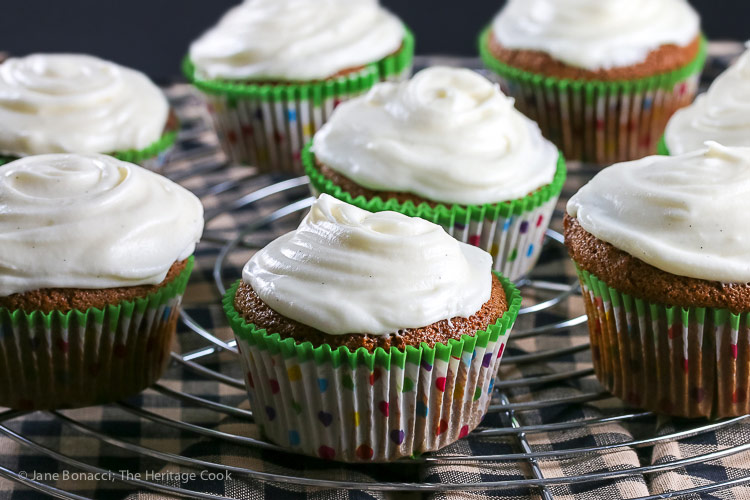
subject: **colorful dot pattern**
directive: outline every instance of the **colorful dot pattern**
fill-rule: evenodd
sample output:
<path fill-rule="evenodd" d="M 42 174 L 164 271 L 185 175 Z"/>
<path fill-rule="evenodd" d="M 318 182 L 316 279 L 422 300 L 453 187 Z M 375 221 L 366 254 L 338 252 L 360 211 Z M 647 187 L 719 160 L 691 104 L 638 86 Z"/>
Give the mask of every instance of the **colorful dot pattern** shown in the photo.
<path fill-rule="evenodd" d="M 633 298 L 612 289 L 592 275 L 579 270 L 584 298 L 588 303 L 592 356 L 599 380 L 606 389 L 635 407 L 681 417 L 726 417 L 746 414 L 750 388 L 744 379 L 743 365 L 750 360 L 747 340 L 750 336 L 750 314 L 734 315 L 725 310 L 670 307 Z M 705 373 L 714 374 L 709 378 L 703 377 Z M 652 384 L 653 380 L 659 380 L 660 384 Z"/>
<path fill-rule="evenodd" d="M 0 406 L 32 410 L 99 404 L 137 393 L 157 380 L 170 350 L 164 332 L 175 320 L 182 297 L 164 297 L 162 303 L 147 301 L 142 309 L 135 308 L 129 312 L 123 307 L 117 319 L 97 317 L 92 314 L 83 314 L 63 326 L 61 322 L 46 322 L 38 315 L 19 315 L 14 319 L 0 319 L 0 352 L 17 352 L 32 360 L 27 370 L 17 370 L 17 363 L 5 363 L 0 368 L 3 375 L 0 381 Z M 135 366 L 139 367 L 141 377 L 122 377 L 112 373 Z M 49 383 L 38 384 L 39 366 L 51 374 Z M 134 337 L 131 324 L 145 325 Z M 112 377 L 119 377 L 116 384 L 112 384 Z M 8 369 L 13 371 L 12 377 L 8 375 Z"/>
<path fill-rule="evenodd" d="M 468 435 L 477 420 L 473 415 L 485 413 L 494 384 L 494 375 L 507 338 L 503 336 L 496 341 L 445 360 L 423 361 L 418 365 L 409 363 L 403 368 L 393 366 L 388 370 L 381 367 L 317 365 L 313 360 L 300 361 L 295 358 L 284 360 L 280 354 L 271 354 L 242 340 L 238 343 L 246 371 L 246 384 L 263 425 L 265 435 L 279 444 L 327 460 L 368 461 L 412 455 L 437 448 Z"/>
<path fill-rule="evenodd" d="M 496 220 L 488 219 L 477 221 L 470 221 L 467 226 L 455 222 L 452 226 L 444 224 L 445 230 L 467 243 L 484 249 L 492 255 L 494 263 L 494 269 L 513 280 L 517 280 L 530 271 L 537 261 L 545 235 L 557 198 L 553 198 L 541 206 L 518 215 L 514 214 L 507 217 L 500 217 Z"/>

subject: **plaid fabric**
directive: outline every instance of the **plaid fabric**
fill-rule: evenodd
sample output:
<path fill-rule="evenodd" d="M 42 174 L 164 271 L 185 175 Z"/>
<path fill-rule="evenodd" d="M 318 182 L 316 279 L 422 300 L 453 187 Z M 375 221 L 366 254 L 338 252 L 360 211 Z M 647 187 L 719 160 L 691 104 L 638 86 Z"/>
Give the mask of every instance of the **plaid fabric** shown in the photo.
<path fill-rule="evenodd" d="M 124 403 L 56 413 L 36 412 L 0 422 L 7 430 L 0 433 L 0 476 L 12 471 L 45 475 L 40 482 L 84 497 L 153 499 L 170 498 L 168 487 L 232 498 L 315 498 L 320 499 L 411 498 L 586 499 L 609 498 L 642 498 L 750 477 L 750 455 L 745 451 L 722 457 L 709 455 L 750 441 L 750 421 L 730 421 L 689 436 L 688 431 L 709 424 L 704 421 L 680 421 L 644 414 L 603 393 L 592 373 L 586 324 L 536 335 L 523 335 L 532 329 L 583 315 L 581 298 L 574 295 L 538 313 L 521 315 L 516 325 L 495 388 L 494 406 L 477 432 L 430 457 L 453 457 L 452 462 L 420 462 L 392 465 L 346 466 L 265 450 L 231 441 L 237 439 L 262 439 L 253 421 L 240 412 L 231 415 L 174 397 L 173 390 L 241 410 L 249 410 L 235 354 L 228 352 L 203 356 L 197 362 L 236 380 L 226 384 L 174 363 L 159 385 Z M 308 196 L 305 185 L 242 207 L 238 201 L 277 180 L 257 175 L 252 168 L 225 165 L 201 103 L 184 84 L 168 88 L 183 125 L 179 148 L 164 173 L 194 191 L 204 202 L 208 220 L 205 237 L 196 253 L 196 267 L 185 297 L 185 310 L 197 323 L 226 342 L 233 338 L 222 313 L 213 275 L 215 261 L 224 241 L 280 207 Z M 344 481 L 355 485 L 370 482 L 394 482 L 466 485 L 462 490 L 425 493 L 401 493 L 305 487 L 299 479 L 284 483 L 264 481 L 233 474 L 231 479 L 201 479 L 201 468 L 180 467 L 170 456 L 143 454 L 149 450 L 292 478 Z M 301 212 L 255 229 L 243 239 L 243 246 L 229 254 L 223 269 L 224 285 L 233 281 L 252 252 L 298 223 Z M 548 242 L 533 280 L 566 285 L 575 281 L 573 267 L 560 244 Z M 592 481 L 565 479 L 577 476 L 630 470 L 698 457 L 684 467 Z M 108 476 L 99 481 L 69 476 L 83 470 L 69 463 L 73 460 L 107 471 L 128 471 L 127 483 Z M 715 76 L 740 49 L 738 44 L 713 44 L 709 77 Z M 573 165 L 558 211 L 562 213 L 565 200 L 597 170 L 589 167 Z M 41 493 L 1 477 L 0 499 L 37 499 Z M 750 482 L 714 491 L 691 494 L 685 498 L 750 498 Z M 182 324 L 175 351 L 189 354 L 210 344 Z M 151 414 L 222 433 L 220 439 L 156 422 Z M 525 286 L 525 306 L 556 297 L 560 292 Z M 502 486 L 493 483 L 541 478 L 563 478 L 543 488 L 525 485 Z M 581 453 L 567 450 L 598 448 L 654 438 L 660 441 Z M 510 454 L 509 459 L 477 462 L 459 458 Z M 531 460 L 518 457 L 518 453 L 567 452 Z M 7 437 L 12 432 L 43 448 L 35 448 Z M 163 491 L 137 483 L 137 478 L 157 484 Z M 543 401 L 564 401 L 536 408 Z M 559 215 L 552 228 L 561 230 Z M 115 440 L 107 443 L 93 432 Z M 141 448 L 126 449 L 121 442 Z M 50 455 L 45 448 L 66 457 Z M 146 419 L 138 411 L 150 412 Z M 616 418 L 629 413 L 633 418 Z"/>

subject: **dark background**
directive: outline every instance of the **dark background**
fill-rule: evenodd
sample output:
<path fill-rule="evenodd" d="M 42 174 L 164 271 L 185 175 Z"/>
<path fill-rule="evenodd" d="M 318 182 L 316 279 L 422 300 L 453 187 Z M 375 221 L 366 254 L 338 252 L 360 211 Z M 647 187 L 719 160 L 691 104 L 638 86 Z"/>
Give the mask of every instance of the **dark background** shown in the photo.
<path fill-rule="evenodd" d="M 0 16 L 0 49 L 19 56 L 34 52 L 82 52 L 94 54 L 146 72 L 154 79 L 163 82 L 177 78 L 179 74 L 179 63 L 190 42 L 219 18 L 222 13 L 240 0 L 3 0 Z M 489 22 L 505 1 L 498 0 L 381 0 L 383 4 L 399 15 L 415 31 L 418 54 L 475 55 L 475 39 L 480 29 Z M 691 2 L 701 13 L 705 32 L 713 39 L 750 40 L 750 0 L 692 0 Z"/>

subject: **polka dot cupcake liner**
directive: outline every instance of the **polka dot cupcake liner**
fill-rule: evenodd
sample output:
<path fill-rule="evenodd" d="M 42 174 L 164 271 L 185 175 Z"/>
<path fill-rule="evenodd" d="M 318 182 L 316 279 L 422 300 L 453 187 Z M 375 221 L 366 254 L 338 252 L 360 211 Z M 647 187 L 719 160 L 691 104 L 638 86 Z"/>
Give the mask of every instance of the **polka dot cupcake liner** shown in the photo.
<path fill-rule="evenodd" d="M 425 344 L 418 348 L 410 346 L 404 351 L 393 348 L 388 352 L 379 347 L 373 354 L 362 348 L 353 353 L 343 346 L 336 349 L 324 344 L 315 349 L 310 342 L 297 343 L 291 338 L 283 339 L 245 322 L 233 307 L 237 283 L 230 289 L 224 299 L 224 308 L 237 338 L 251 406 L 263 433 L 273 442 L 297 452 L 325 459 L 348 462 L 386 462 L 439 449 L 465 436 L 479 424 L 488 408 L 495 376 L 510 331 L 521 305 L 520 294 L 507 279 L 501 278 L 510 306 L 508 311 L 485 331 L 430 348 Z"/>
<path fill-rule="evenodd" d="M 687 308 L 651 303 L 617 291 L 593 275 L 578 269 L 588 318 L 594 368 L 600 383 L 610 392 L 633 406 L 673 416 L 722 418 L 750 413 L 750 313 L 736 315 L 725 309 L 701 308 Z"/>
<path fill-rule="evenodd" d="M 43 410 L 82 407 L 112 402 L 138 393 L 158 380 L 167 366 L 178 319 L 181 301 L 193 264 L 192 256 L 186 267 L 178 277 L 154 294 L 101 309 L 93 308 L 82 311 L 44 313 L 40 311 L 28 313 L 0 308 L 0 406 L 22 410 Z"/>
<path fill-rule="evenodd" d="M 315 133 L 329 118 L 336 106 L 345 101 L 364 94 L 378 81 L 396 81 L 404 79 L 410 75 L 414 51 L 414 37 L 407 28 L 403 45 L 398 52 L 357 72 L 320 82 L 285 84 L 255 84 L 200 80 L 195 75 L 195 68 L 187 57 L 183 63 L 183 72 L 191 83 L 204 94 L 221 146 L 228 157 L 233 163 L 255 166 L 264 172 L 292 175 L 303 175 L 300 157 L 302 149 Z"/>
<path fill-rule="evenodd" d="M 560 154 L 553 181 L 523 198 L 502 203 L 478 205 L 447 205 L 439 204 L 433 207 L 425 203 L 415 206 L 412 202 L 400 203 L 393 199 L 385 201 L 378 197 L 367 199 L 362 196 L 354 197 L 325 177 L 318 168 L 314 155 L 310 150 L 311 142 L 303 150 L 303 161 L 310 183 L 312 193 L 316 196 L 325 193 L 370 212 L 389 210 L 415 217 L 419 217 L 441 225 L 453 237 L 463 242 L 482 248 L 492 255 L 495 269 L 515 282 L 532 269 L 540 256 L 544 237 L 566 178 L 566 167 L 564 157 Z"/>
<path fill-rule="evenodd" d="M 159 171 L 168 163 L 171 153 L 173 152 L 178 133 L 176 129 L 164 133 L 161 138 L 147 147 L 141 150 L 130 150 L 113 153 L 112 156 L 124 161 L 137 164 L 152 171 Z"/>
<path fill-rule="evenodd" d="M 670 153 L 668 148 L 666 144 L 666 141 L 664 135 L 662 135 L 659 141 L 657 148 L 657 154 L 665 156 L 670 156 Z"/>
<path fill-rule="evenodd" d="M 480 54 L 484 63 L 496 76 L 505 94 L 513 97 L 517 109 L 538 123 L 544 136 L 558 146 L 569 160 L 580 160 L 601 164 L 608 164 L 641 158 L 656 153 L 658 141 L 673 113 L 692 102 L 698 90 L 699 78 L 705 62 L 707 43 L 703 39 L 698 56 L 684 67 L 669 72 L 638 80 L 609 82 L 599 81 L 578 81 L 548 77 L 514 68 L 496 59 L 489 47 L 490 27 L 481 34 L 479 41 Z"/>

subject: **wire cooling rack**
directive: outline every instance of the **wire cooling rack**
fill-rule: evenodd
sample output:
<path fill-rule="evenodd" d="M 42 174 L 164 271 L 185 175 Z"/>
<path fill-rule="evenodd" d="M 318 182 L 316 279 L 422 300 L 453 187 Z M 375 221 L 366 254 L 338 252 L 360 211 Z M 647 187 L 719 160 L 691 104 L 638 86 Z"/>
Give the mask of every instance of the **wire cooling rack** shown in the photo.
<path fill-rule="evenodd" d="M 309 470 L 271 471 L 256 461 L 227 463 L 205 457 L 212 455 L 191 447 L 174 446 L 174 442 L 224 443 L 254 456 L 259 453 L 277 454 L 282 463 L 302 460 L 255 434 L 229 431 L 217 424 L 226 418 L 252 425 L 254 413 L 244 405 L 244 385 L 236 361 L 236 346 L 225 325 L 190 300 L 208 296 L 214 301 L 234 278 L 249 255 L 277 235 L 294 228 L 312 202 L 305 178 L 279 179 L 259 175 L 251 168 L 226 165 L 202 108 L 185 85 L 170 87 L 171 99 L 183 122 L 178 149 L 164 174 L 194 190 L 206 203 L 206 233 L 197 253 L 200 271 L 190 284 L 181 326 L 180 348 L 172 354 L 173 364 L 167 376 L 140 397 L 105 407 L 97 419 L 82 418 L 79 411 L 28 412 L 0 411 L 0 442 L 11 440 L 22 454 L 37 456 L 53 469 L 83 472 L 98 479 L 83 489 L 75 483 L 30 476 L 19 460 L 15 467 L 0 465 L 0 476 L 35 491 L 66 499 L 83 499 L 116 486 L 123 491 L 143 491 L 190 498 L 229 498 L 201 488 L 199 483 L 161 481 L 133 473 L 130 467 L 208 471 L 218 476 L 225 473 L 265 484 L 389 492 L 415 492 L 526 489 L 544 499 L 553 499 L 559 485 L 586 484 L 631 477 L 644 477 L 736 455 L 750 450 L 750 443 L 737 443 L 712 452 L 672 456 L 654 463 L 647 457 L 659 446 L 715 432 L 743 422 L 747 416 L 712 422 L 703 420 L 684 422 L 665 433 L 655 414 L 630 408 L 601 389 L 593 377 L 580 289 L 570 270 L 560 233 L 549 229 L 539 267 L 520 283 L 525 301 L 502 364 L 486 423 L 466 438 L 459 448 L 379 467 L 376 477 L 362 476 L 357 465 L 317 464 L 314 468 L 335 470 L 335 474 L 311 474 Z M 637 461 L 615 467 L 589 470 L 584 473 L 545 473 L 545 463 L 572 460 L 582 463 L 628 450 Z M 442 467 L 516 467 L 520 473 L 506 478 L 480 477 L 474 482 L 452 482 L 439 473 Z M 63 439 L 43 440 L 39 428 L 55 428 L 68 439 L 89 439 L 93 450 L 114 450 L 115 460 L 104 462 L 71 454 Z M 670 492 L 639 497 L 649 499 L 712 492 L 750 483 L 750 474 Z M 549 442 L 565 442 L 565 436 L 596 435 L 596 430 L 613 426 L 623 429 L 627 438 L 613 441 L 572 441 L 568 447 L 536 447 L 539 435 Z M 500 438 L 510 447 L 507 453 L 478 455 L 472 443 Z M 573 166 L 564 199 L 596 171 L 595 167 Z M 102 425 L 97 420 L 123 421 L 127 419 L 138 420 L 138 429 L 154 439 L 135 440 L 131 428 Z M 523 417 L 529 412 L 547 413 L 538 423 Z M 157 438 L 161 434 L 175 434 L 179 437 L 168 443 Z M 561 201 L 554 226 L 559 229 Z M 578 412 L 582 408 L 594 408 L 595 412 Z M 211 390 L 190 390 L 207 385 Z M 154 407 L 173 409 L 158 412 Z"/>

